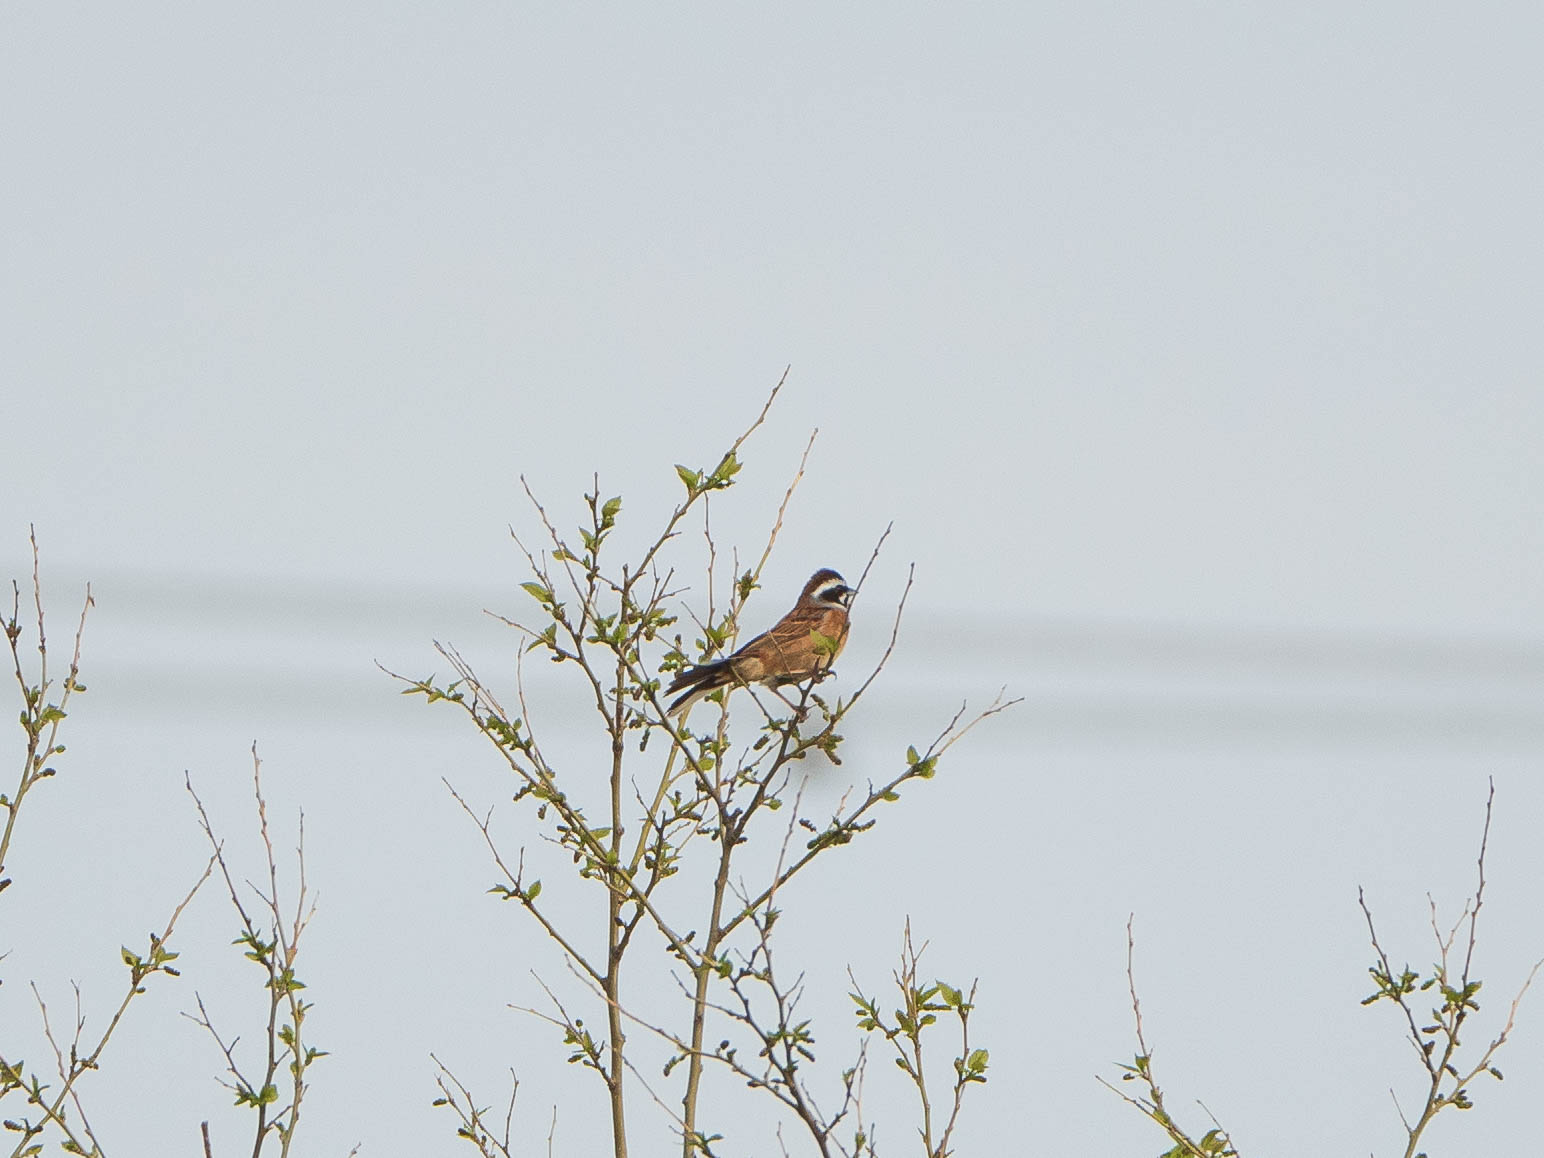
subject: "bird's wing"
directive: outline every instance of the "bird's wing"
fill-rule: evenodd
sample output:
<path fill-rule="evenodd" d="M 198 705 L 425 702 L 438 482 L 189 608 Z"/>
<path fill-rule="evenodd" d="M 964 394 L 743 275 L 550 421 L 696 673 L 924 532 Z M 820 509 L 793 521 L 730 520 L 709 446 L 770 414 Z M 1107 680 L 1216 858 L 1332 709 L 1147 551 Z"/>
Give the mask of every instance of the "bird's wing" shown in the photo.
<path fill-rule="evenodd" d="M 822 630 L 828 612 L 821 608 L 796 608 L 764 635 L 764 649 L 778 656 L 784 666 L 795 672 L 810 670 L 815 658 L 810 632 Z"/>

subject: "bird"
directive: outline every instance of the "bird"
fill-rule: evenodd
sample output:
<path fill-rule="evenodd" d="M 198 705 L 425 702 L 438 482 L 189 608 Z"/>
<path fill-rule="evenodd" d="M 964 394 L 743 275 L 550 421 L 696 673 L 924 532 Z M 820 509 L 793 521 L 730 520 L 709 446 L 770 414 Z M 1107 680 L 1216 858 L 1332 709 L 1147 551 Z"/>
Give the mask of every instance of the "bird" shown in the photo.
<path fill-rule="evenodd" d="M 677 674 L 665 694 L 681 693 L 669 706 L 669 715 L 685 714 L 698 700 L 721 688 L 761 683 L 774 689 L 813 677 L 829 669 L 844 646 L 849 626 L 849 607 L 854 591 L 837 571 L 827 568 L 817 571 L 805 585 L 795 606 L 765 633 L 757 636 L 726 658 L 692 667 Z"/>

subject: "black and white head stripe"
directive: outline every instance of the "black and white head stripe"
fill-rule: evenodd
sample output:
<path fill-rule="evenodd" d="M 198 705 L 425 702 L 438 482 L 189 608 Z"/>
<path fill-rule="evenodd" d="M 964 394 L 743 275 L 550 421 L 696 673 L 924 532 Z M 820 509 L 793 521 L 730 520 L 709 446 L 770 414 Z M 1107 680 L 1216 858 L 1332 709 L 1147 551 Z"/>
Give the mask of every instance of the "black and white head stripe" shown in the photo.
<path fill-rule="evenodd" d="M 811 597 L 815 602 L 840 605 L 845 606 L 852 594 L 852 590 L 837 572 L 830 570 L 823 570 L 811 579 Z"/>

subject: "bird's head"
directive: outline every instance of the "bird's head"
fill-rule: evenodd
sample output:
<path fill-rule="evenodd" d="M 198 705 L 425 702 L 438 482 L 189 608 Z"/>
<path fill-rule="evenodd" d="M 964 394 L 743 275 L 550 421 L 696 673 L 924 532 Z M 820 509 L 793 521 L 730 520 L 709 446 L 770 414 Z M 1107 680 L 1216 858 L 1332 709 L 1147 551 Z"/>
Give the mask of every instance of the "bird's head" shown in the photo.
<path fill-rule="evenodd" d="M 847 585 L 839 573 L 828 568 L 816 572 L 808 582 L 801 596 L 800 602 L 820 606 L 840 606 L 845 608 L 849 605 L 854 593 L 853 589 Z"/>

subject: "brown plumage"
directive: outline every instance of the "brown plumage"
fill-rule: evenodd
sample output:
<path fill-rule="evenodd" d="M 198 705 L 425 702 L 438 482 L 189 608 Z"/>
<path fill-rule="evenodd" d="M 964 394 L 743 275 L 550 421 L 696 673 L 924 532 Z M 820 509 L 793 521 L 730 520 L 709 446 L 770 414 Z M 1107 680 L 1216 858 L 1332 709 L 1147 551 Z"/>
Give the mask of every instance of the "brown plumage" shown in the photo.
<path fill-rule="evenodd" d="M 757 636 L 726 658 L 679 672 L 666 690 L 667 695 L 681 693 L 669 708 L 672 714 L 683 713 L 704 696 L 720 688 L 759 683 L 773 687 L 799 682 L 829 668 L 845 644 L 849 624 L 848 605 L 854 592 L 836 571 L 824 568 L 813 575 L 804 588 L 795 606 L 767 632 Z M 835 652 L 828 653 L 820 648 L 814 633 L 836 641 Z"/>

